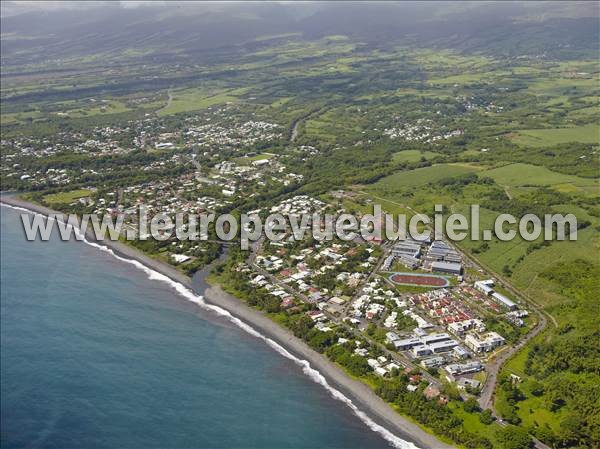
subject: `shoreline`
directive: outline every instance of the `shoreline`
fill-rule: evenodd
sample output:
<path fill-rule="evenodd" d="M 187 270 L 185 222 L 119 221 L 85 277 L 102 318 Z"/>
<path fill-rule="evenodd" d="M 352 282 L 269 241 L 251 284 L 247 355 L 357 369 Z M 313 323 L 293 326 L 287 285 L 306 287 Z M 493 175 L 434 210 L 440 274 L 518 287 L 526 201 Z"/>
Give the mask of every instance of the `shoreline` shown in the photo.
<path fill-rule="evenodd" d="M 182 285 L 196 295 L 201 295 L 208 306 L 221 308 L 259 335 L 267 344 L 282 355 L 295 361 L 311 379 L 325 387 L 335 399 L 345 403 L 371 430 L 380 434 L 391 446 L 424 449 L 447 449 L 455 447 L 443 442 L 394 410 L 368 386 L 362 382 L 351 378 L 340 368 L 324 356 L 311 348 L 303 341 L 259 311 L 248 306 L 241 300 L 223 290 L 219 284 L 210 285 L 202 292 L 196 292 L 193 287 L 191 278 L 172 267 L 120 242 L 111 240 L 97 241 L 90 231 L 86 231 L 86 239 L 91 243 L 103 246 L 113 251 L 116 256 L 136 262 L 167 277 L 171 281 Z M 0 202 L 46 216 L 53 214 L 65 215 L 49 208 L 10 196 L 2 195 Z M 394 438 L 404 440 L 405 442 L 393 442 Z M 371 421 L 376 427 L 372 426 L 367 420 Z M 319 374 L 323 380 L 318 379 Z"/>

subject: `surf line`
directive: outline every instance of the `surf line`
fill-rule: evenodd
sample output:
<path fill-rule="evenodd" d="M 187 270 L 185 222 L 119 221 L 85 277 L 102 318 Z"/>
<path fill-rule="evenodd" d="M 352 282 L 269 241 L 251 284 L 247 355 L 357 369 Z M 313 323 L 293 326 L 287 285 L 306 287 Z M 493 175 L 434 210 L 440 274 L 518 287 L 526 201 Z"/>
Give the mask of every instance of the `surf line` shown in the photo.
<path fill-rule="evenodd" d="M 132 265 L 144 272 L 150 280 L 160 281 L 169 285 L 187 300 L 196 304 L 202 308 L 213 312 L 225 318 L 249 334 L 263 341 L 278 353 L 298 365 L 306 376 L 326 389 L 332 397 L 348 406 L 355 415 L 372 430 L 380 435 L 394 447 L 398 449 L 419 449 L 416 445 L 400 438 L 384 427 L 378 424 L 362 411 L 346 396 L 340 391 L 330 385 L 322 374 L 311 366 L 309 361 L 296 357 L 278 343 L 262 334 L 252 327 L 226 310 L 218 306 L 206 303 L 203 297 L 196 294 L 182 284 L 136 260 L 123 257 L 117 254 L 109 247 L 88 240 L 78 227 L 74 227 L 75 233 L 84 238 L 80 241 L 99 250 L 109 254 L 118 260 Z M 32 210 L 0 202 L 1 205 L 15 210 L 19 210 L 51 219 L 53 218 Z M 69 223 L 65 226 L 73 227 Z"/>

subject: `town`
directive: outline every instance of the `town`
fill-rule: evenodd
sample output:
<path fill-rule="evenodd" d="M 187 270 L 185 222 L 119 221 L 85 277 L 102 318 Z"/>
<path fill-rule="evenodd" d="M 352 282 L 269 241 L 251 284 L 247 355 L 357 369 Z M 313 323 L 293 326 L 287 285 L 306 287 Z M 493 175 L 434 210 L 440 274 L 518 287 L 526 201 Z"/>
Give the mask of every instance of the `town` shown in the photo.
<path fill-rule="evenodd" d="M 348 379 L 361 383 L 375 399 L 445 441 L 467 448 L 506 448 L 502 441 L 521 432 L 539 447 L 594 447 L 593 425 L 597 370 L 594 364 L 598 229 L 598 98 L 596 52 L 582 59 L 563 59 L 568 47 L 556 44 L 537 49 L 509 47 L 507 53 L 462 52 L 392 44 L 377 47 L 352 37 L 327 35 L 310 40 L 277 32 L 273 37 L 197 56 L 149 59 L 133 51 L 125 73 L 115 59 L 106 71 L 95 72 L 96 60 L 87 62 L 84 75 L 63 60 L 51 83 L 43 85 L 45 66 L 15 68 L 4 76 L 0 172 L 3 195 L 61 212 L 124 220 L 119 245 L 145 257 L 194 287 L 197 279 L 231 299 L 242 312 L 230 313 L 240 319 L 258 315 L 285 335 L 278 343 L 293 341 Z M 439 204 L 445 217 L 455 213 L 469 218 L 468 207 L 477 204 L 480 212 L 480 238 L 451 239 L 448 233 L 381 239 L 377 237 L 323 238 L 315 231 L 328 224 L 314 216 L 350 214 L 358 219 L 381 212 L 406 217 L 433 216 Z M 142 207 L 149 217 L 203 214 L 261 217 L 275 214 L 307 220 L 312 229 L 298 239 L 288 222 L 276 240 L 263 237 L 243 248 L 241 235 L 222 242 L 211 224 L 200 241 L 177 238 L 189 229 L 189 222 L 174 224 L 157 240 L 140 227 Z M 576 214 L 578 241 L 482 238 L 501 213 L 514 216 Z M 195 292 L 211 304 L 208 292 Z M 418 231 L 434 231 L 423 224 Z"/>
<path fill-rule="evenodd" d="M 337 343 L 349 346 L 353 353 L 365 358 L 368 367 L 376 375 L 388 377 L 403 371 L 425 375 L 427 396 L 439 395 L 444 382 L 454 383 L 467 395 L 478 394 L 485 384 L 487 362 L 505 349 L 508 329 L 521 336 L 530 324 L 527 310 L 495 289 L 494 281 L 471 265 L 466 269 L 462 255 L 445 240 L 365 241 L 358 237 L 352 241 L 293 241 L 289 229 L 287 235 L 278 242 L 261 240 L 249 257 L 235 268 L 252 288 L 271 297 L 269 310 L 306 315 L 321 332 L 335 335 L 341 330 L 354 336 L 355 340 L 339 337 Z M 78 187 L 73 197 L 63 194 L 68 206 L 77 211 L 125 217 L 126 229 L 137 230 L 138 207 L 143 205 L 150 215 L 184 213 L 219 213 L 254 204 L 247 214 L 278 213 L 289 215 L 349 212 L 327 199 L 346 194 L 342 191 L 318 199 L 307 195 L 293 196 L 269 207 L 253 200 L 265 192 L 300 184 L 304 176 L 286 167 L 286 161 L 318 154 L 316 148 L 302 145 L 276 153 L 242 150 L 263 145 L 272 146 L 282 139 L 281 125 L 264 120 L 243 120 L 247 113 L 238 104 L 206 109 L 203 113 L 188 118 L 174 128 L 160 124 L 160 119 L 149 117 L 122 127 L 94 128 L 89 135 L 81 132 L 61 136 L 72 153 L 103 162 L 82 170 L 49 167 L 44 170 L 35 161 L 66 151 L 65 144 L 30 138 L 3 140 L 2 169 L 6 178 L 15 178 L 33 190 L 37 187 L 60 188 L 73 184 Z M 144 250 L 156 251 L 160 259 L 190 273 L 215 259 L 219 252 L 219 245 L 212 241 L 195 242 L 179 241 L 175 237 L 165 242 L 144 243 Z M 408 140 L 429 138 L 429 123 L 421 121 L 406 132 L 390 133 L 390 137 L 402 137 Z M 130 160 L 125 172 L 128 182 L 120 182 L 121 167 L 106 156 L 128 157 L 136 149 L 146 149 L 145 157 Z M 98 181 L 109 176 L 116 187 L 97 187 Z M 130 184 L 130 172 L 140 173 L 138 183 Z M 447 135 L 436 135 L 430 139 L 454 137 L 460 133 L 453 132 Z"/>

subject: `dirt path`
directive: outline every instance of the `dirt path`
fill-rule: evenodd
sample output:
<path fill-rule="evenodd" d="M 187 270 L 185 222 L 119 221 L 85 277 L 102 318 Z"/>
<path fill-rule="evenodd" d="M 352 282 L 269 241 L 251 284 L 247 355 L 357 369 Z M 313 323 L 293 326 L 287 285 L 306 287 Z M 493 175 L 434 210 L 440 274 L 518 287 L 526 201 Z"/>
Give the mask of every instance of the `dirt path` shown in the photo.
<path fill-rule="evenodd" d="M 290 139 L 293 143 L 295 141 L 298 135 L 298 126 L 300 125 L 301 121 L 302 120 L 297 120 L 294 125 L 292 131 Z"/>

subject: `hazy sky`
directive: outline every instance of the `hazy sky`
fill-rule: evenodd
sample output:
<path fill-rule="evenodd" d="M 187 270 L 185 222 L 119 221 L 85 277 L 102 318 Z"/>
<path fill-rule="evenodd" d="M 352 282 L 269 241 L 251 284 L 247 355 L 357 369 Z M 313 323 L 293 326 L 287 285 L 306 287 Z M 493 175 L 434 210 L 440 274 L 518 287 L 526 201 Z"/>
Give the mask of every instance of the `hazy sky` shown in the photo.
<path fill-rule="evenodd" d="M 113 2 L 115 1 L 58 1 L 54 0 L 44 1 L 30 1 L 12 0 L 4 1 L 1 3 L 3 15 L 14 15 L 30 11 L 70 9 L 80 9 L 104 6 L 113 6 L 118 5 L 125 8 L 133 8 L 141 6 L 164 6 L 168 3 L 174 3 L 176 2 L 156 1 L 150 1 L 138 0 Z"/>
<path fill-rule="evenodd" d="M 73 1 L 43 0 L 34 1 L 14 0 L 1 0 L 0 7 L 2 16 L 6 17 L 33 11 L 58 11 L 66 9 L 83 9 L 99 7 L 109 7 L 136 8 L 141 6 L 152 7 L 161 7 L 177 5 L 182 6 L 204 5 L 206 7 L 220 3 L 224 3 L 229 5 L 237 3 L 251 3 L 243 0 L 237 1 L 191 1 L 139 0 L 103 1 L 99 0 L 93 1 Z M 555 10 L 560 12 L 557 16 L 566 17 L 576 17 L 581 16 L 581 11 L 585 11 L 584 16 L 597 16 L 598 8 L 598 3 L 594 1 L 515 1 L 511 3 L 530 8 L 539 9 L 540 6 L 549 12 Z M 471 2 L 459 1 L 453 2 L 443 2 L 444 6 L 459 6 L 464 9 L 484 7 L 488 4 L 510 2 L 484 1 Z M 313 3 L 313 7 L 319 3 L 325 7 L 325 1 L 288 1 L 275 2 L 301 7 L 302 4 Z M 432 7 L 436 2 L 422 1 L 424 7 Z M 375 2 L 370 1 L 364 1 L 364 5 Z M 418 1 L 411 1 L 404 4 L 413 3 L 421 3 Z"/>

